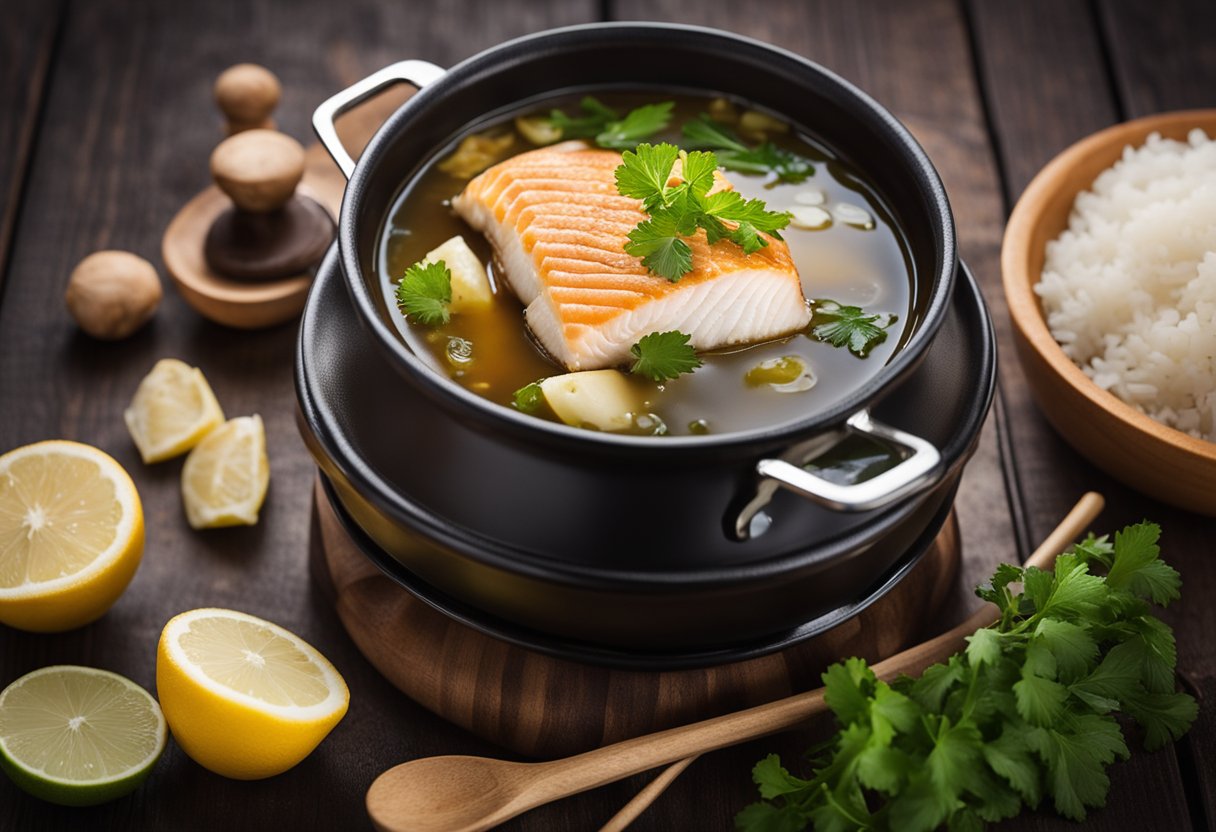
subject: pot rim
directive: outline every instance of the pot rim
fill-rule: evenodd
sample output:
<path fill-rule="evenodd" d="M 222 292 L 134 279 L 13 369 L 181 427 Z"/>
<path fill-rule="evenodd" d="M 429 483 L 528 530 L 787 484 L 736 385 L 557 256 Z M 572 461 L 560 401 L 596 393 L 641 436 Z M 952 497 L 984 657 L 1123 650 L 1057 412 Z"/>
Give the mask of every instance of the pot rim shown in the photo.
<path fill-rule="evenodd" d="M 335 472 L 376 509 L 436 546 L 459 552 L 475 552 L 476 559 L 493 568 L 528 577 L 595 589 L 654 589 L 675 585 L 704 587 L 712 585 L 769 581 L 781 578 L 791 570 L 826 564 L 858 552 L 953 480 L 975 446 L 995 393 L 996 349 L 994 325 L 977 283 L 964 263 L 963 276 L 951 293 L 966 293 L 968 306 L 974 306 L 979 337 L 974 345 L 982 375 L 981 396 L 967 410 L 967 417 L 942 450 L 946 467 L 940 480 L 925 492 L 873 511 L 872 521 L 799 550 L 777 553 L 753 562 L 688 571 L 650 572 L 606 571 L 602 568 L 558 561 L 486 535 L 436 514 L 395 488 L 354 448 L 330 413 L 315 400 L 303 358 L 314 317 L 308 313 L 322 274 L 335 268 L 335 253 L 332 247 L 320 268 L 301 323 L 295 366 L 298 414 L 304 439 L 325 474 L 332 479 Z M 320 455 L 311 447 L 314 443 L 322 449 Z"/>
<path fill-rule="evenodd" d="M 907 129 L 891 113 L 862 90 L 827 68 L 785 49 L 750 38 L 710 28 L 677 24 L 640 22 L 587 23 L 538 32 L 504 42 L 461 61 L 413 95 L 379 128 L 358 160 L 343 197 L 338 232 L 343 278 L 360 320 L 390 361 L 417 389 L 460 418 L 472 418 L 483 430 L 507 432 L 518 441 L 562 446 L 575 451 L 638 455 L 649 459 L 698 456 L 708 451 L 750 451 L 758 447 L 777 447 L 836 426 L 898 386 L 918 364 L 942 324 L 950 304 L 959 260 L 954 220 L 943 183 L 924 150 Z M 650 437 L 589 431 L 530 416 L 484 398 L 442 376 L 417 357 L 383 317 L 363 275 L 357 243 L 359 206 L 395 135 L 406 126 L 415 113 L 470 79 L 475 82 L 504 64 L 526 59 L 529 54 L 576 51 L 580 45 L 678 37 L 692 37 L 742 60 L 768 64 L 784 62 L 790 71 L 818 75 L 857 103 L 862 113 L 890 135 L 921 186 L 929 213 L 940 225 L 940 251 L 929 284 L 936 287 L 915 329 L 901 349 L 870 380 L 828 408 L 789 422 L 715 435 Z"/>

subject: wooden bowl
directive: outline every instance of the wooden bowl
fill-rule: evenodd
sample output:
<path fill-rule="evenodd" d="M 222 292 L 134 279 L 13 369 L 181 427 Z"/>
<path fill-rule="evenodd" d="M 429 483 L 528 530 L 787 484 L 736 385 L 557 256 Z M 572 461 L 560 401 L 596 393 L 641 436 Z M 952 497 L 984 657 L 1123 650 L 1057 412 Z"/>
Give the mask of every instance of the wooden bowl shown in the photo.
<path fill-rule="evenodd" d="M 1188 131 L 1197 127 L 1216 137 L 1216 108 L 1161 114 L 1113 126 L 1078 142 L 1056 157 L 1034 178 L 1018 202 L 1006 227 L 1001 256 L 1003 283 L 1012 320 L 1017 351 L 1033 395 L 1050 423 L 1073 447 L 1104 471 L 1131 487 L 1166 502 L 1207 515 L 1216 516 L 1216 443 L 1201 440 L 1159 423 L 1098 386 L 1068 357 L 1050 333 L 1034 286 L 1039 281 L 1045 258 L 1045 246 L 1065 229 L 1077 193 L 1089 188 L 1100 173 L 1118 160 L 1127 145 L 1141 146 L 1153 131 L 1167 138 L 1184 139 Z"/>

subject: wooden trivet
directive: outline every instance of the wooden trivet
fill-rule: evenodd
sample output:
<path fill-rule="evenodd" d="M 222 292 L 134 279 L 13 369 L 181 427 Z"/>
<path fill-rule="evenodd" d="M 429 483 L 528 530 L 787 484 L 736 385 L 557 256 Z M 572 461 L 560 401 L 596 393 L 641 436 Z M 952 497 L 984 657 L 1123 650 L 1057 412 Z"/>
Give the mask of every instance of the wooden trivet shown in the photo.
<path fill-rule="evenodd" d="M 316 530 L 311 546 L 314 574 L 335 604 L 340 620 L 362 654 L 396 687 L 433 712 L 487 740 L 527 756 L 545 758 L 566 756 L 625 739 L 756 705 L 820 685 L 819 675 L 830 663 L 852 655 L 878 661 L 913 643 L 934 617 L 953 586 L 962 555 L 958 527 L 953 511 L 932 547 L 894 589 L 853 618 L 820 635 L 773 654 L 709 668 L 661 672 L 612 669 L 551 657 L 490 637 L 435 610 L 390 579 L 357 549 L 318 483 L 315 493 Z"/>

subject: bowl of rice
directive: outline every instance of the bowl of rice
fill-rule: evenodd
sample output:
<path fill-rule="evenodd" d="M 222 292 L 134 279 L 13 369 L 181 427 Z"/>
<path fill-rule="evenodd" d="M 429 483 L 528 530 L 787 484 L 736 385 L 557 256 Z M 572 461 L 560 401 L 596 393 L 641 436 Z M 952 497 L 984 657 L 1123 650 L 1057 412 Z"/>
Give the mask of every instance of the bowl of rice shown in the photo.
<path fill-rule="evenodd" d="M 1080 141 L 1060 154 L 1035 177 L 1017 203 L 1006 229 L 1001 258 L 1003 279 L 1021 365 L 1040 408 L 1057 431 L 1090 461 L 1124 483 L 1156 498 L 1199 513 L 1216 516 L 1216 109 L 1162 114 L 1117 125 Z"/>

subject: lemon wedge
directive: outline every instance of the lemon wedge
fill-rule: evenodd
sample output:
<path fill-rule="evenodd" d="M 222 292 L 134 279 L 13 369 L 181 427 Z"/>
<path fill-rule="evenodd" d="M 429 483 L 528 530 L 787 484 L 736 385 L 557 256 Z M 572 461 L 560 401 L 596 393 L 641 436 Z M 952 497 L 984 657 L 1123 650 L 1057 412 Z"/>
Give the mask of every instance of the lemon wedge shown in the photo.
<path fill-rule="evenodd" d="M 142 687 L 117 674 L 88 667 L 54 666 L 30 672 L 0 692 L 0 769 L 25 791 L 41 799 L 67 806 L 89 806 L 115 799 L 133 791 L 145 780 L 166 746 L 166 724 L 158 704 Z"/>
<path fill-rule="evenodd" d="M 235 779 L 258 779 L 280 774 L 303 760 L 328 734 L 348 710 L 349 692 L 340 674 L 318 651 L 294 634 L 274 624 L 240 612 L 221 609 L 199 609 L 177 615 L 164 627 L 158 647 L 156 669 L 158 696 L 174 738 L 192 759 L 215 773 Z"/>
<path fill-rule="evenodd" d="M 269 473 L 264 427 L 260 415 L 234 418 L 212 431 L 192 450 L 182 469 L 182 494 L 188 522 L 196 529 L 255 524 L 268 487 Z"/>
<path fill-rule="evenodd" d="M 133 482 L 119 463 L 98 448 L 74 442 L 54 440 L 27 445 L 0 456 L 0 622 L 25 630 L 51 632 L 77 628 L 103 615 L 125 590 L 141 561 L 144 544 L 144 526 L 141 502 Z"/>
<path fill-rule="evenodd" d="M 210 432 L 224 421 L 224 416 L 216 398 L 202 372 L 176 359 L 161 359 L 141 382 L 130 405 L 124 413 L 124 420 L 144 462 L 151 463 L 163 461 L 185 453 L 198 444 Z"/>

